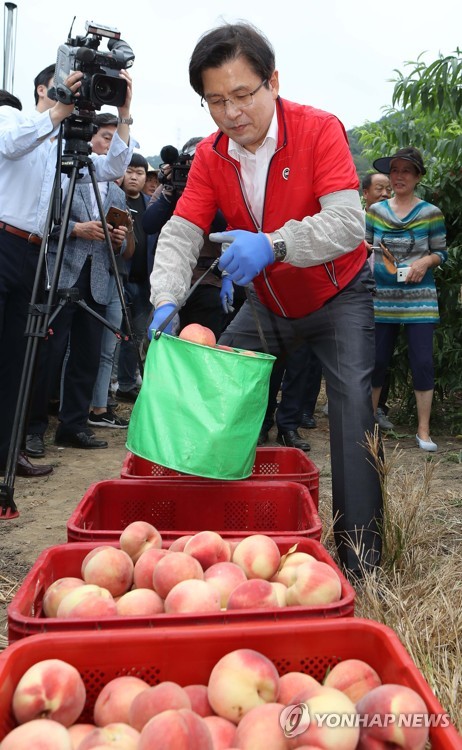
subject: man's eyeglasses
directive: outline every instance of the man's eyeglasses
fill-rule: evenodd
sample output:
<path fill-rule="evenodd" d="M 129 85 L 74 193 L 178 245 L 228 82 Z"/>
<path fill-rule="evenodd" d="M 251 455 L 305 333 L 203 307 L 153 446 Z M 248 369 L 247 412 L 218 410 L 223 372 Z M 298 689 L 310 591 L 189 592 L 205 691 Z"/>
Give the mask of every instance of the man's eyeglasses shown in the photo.
<path fill-rule="evenodd" d="M 201 106 L 212 115 L 223 114 L 225 111 L 227 103 L 238 109 L 249 107 L 253 102 L 254 97 L 263 86 L 267 84 L 267 79 L 264 79 L 253 91 L 241 94 L 238 94 L 232 97 L 226 98 L 215 96 L 206 97 L 201 98 Z"/>

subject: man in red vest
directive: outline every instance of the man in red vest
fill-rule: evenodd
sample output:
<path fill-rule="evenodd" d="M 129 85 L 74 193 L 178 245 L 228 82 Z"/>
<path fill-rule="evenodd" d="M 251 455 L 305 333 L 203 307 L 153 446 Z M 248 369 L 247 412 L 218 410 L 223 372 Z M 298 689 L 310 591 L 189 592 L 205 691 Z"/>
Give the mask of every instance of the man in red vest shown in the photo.
<path fill-rule="evenodd" d="M 363 213 L 358 192 L 358 180 L 344 128 L 333 114 L 281 99 L 273 49 L 263 34 L 248 23 L 226 24 L 203 35 L 190 58 L 190 84 L 201 97 L 201 105 L 209 111 L 219 130 L 199 143 L 185 189 L 159 239 L 151 281 L 152 301 L 156 308 L 150 330 L 156 329 L 189 291 L 191 272 L 217 209 L 222 209 L 229 231 L 210 235 L 210 240 L 224 243 L 220 267 L 226 275 L 223 294 L 232 299 L 232 284 L 251 285 L 254 311 L 247 301 L 219 340 L 222 344 L 256 350 L 263 348 L 254 318 L 255 309 L 271 353 L 280 358 L 307 341 L 320 360 L 326 377 L 330 424 L 333 502 L 336 541 L 342 566 L 356 576 L 380 563 L 381 543 L 378 528 L 383 507 L 379 478 L 365 445 L 367 433 L 374 432 L 370 377 L 374 364 L 373 282 L 366 259 Z"/>

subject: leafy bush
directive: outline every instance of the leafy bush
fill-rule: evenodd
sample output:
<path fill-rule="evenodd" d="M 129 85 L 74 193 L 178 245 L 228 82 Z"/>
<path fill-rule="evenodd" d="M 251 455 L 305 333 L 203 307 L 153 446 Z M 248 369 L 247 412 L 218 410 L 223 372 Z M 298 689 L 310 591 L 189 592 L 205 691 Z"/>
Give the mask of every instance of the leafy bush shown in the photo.
<path fill-rule="evenodd" d="M 446 415 L 446 427 L 451 430 L 462 432 L 462 410 L 458 409 L 462 391 L 462 227 L 460 219 L 462 207 L 462 101 L 462 52 L 457 50 L 451 56 L 442 56 L 427 66 L 420 56 L 416 62 L 405 63 L 411 70 L 407 76 L 397 70 L 392 105 L 380 121 L 366 124 L 355 131 L 363 148 L 363 156 L 371 162 L 380 156 L 387 155 L 404 146 L 411 145 L 420 149 L 428 172 L 419 185 L 419 193 L 421 197 L 439 206 L 445 217 L 447 231 L 448 261 L 435 275 L 439 298 L 441 322 L 436 331 L 434 352 L 436 395 Z M 403 410 L 409 419 L 414 418 L 414 400 L 404 341 L 399 341 L 392 365 L 392 392 L 399 396 Z"/>

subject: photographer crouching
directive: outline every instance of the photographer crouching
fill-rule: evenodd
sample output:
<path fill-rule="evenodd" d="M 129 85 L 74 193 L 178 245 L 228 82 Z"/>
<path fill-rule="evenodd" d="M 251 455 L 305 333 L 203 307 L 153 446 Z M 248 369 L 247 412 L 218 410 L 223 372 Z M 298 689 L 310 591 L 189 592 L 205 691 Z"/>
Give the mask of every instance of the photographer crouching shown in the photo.
<path fill-rule="evenodd" d="M 160 185 L 155 191 L 143 216 L 143 228 L 149 234 L 160 234 L 162 227 L 172 216 L 177 202 L 184 189 L 197 144 L 203 139 L 196 136 L 185 143 L 180 154 L 174 146 L 165 146 L 161 151 L 162 162 L 158 175 Z M 191 295 L 179 313 L 180 329 L 191 323 L 198 323 L 211 329 L 218 340 L 227 319 L 220 296 L 222 285 L 221 273 L 214 270 L 208 274 Z M 192 276 L 191 287 L 220 254 L 220 248 L 206 239 Z M 222 213 L 217 211 L 211 231 L 224 231 L 226 223 Z M 148 259 L 149 275 L 152 271 L 157 240 L 156 237 L 153 254 Z"/>

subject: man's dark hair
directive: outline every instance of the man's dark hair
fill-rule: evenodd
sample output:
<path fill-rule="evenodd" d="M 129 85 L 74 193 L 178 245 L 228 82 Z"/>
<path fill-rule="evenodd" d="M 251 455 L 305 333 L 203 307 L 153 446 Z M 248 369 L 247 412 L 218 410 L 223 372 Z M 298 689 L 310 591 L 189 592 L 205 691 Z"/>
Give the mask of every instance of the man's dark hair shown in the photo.
<path fill-rule="evenodd" d="M 0 89 L 0 106 L 10 106 L 19 110 L 22 110 L 22 105 L 20 100 L 15 96 L 9 92 L 3 89 Z"/>
<path fill-rule="evenodd" d="M 111 113 L 100 113 L 95 116 L 95 123 L 98 129 L 98 130 L 103 127 L 108 126 L 113 126 L 118 127 L 118 117 Z"/>
<path fill-rule="evenodd" d="M 275 68 L 275 56 L 274 51 L 270 43 L 263 34 L 249 23 L 242 22 L 235 24 L 226 24 L 206 33 L 201 37 L 192 54 L 189 66 L 189 76 L 191 86 L 200 96 L 204 95 L 202 76 L 205 69 L 221 67 L 225 63 L 241 56 L 245 58 L 257 76 L 263 80 L 269 80 L 274 72 Z"/>
<path fill-rule="evenodd" d="M 147 175 L 148 167 L 148 163 L 146 159 L 141 154 L 137 153 L 133 153 L 129 166 L 132 167 L 143 167 L 145 170 Z"/>
<path fill-rule="evenodd" d="M 362 190 L 366 190 L 370 188 L 372 183 L 372 179 L 374 175 L 379 175 L 383 177 L 387 177 L 389 175 L 385 175 L 387 174 L 380 172 L 376 171 L 374 172 L 370 172 L 365 175 L 362 180 L 361 186 Z"/>
<path fill-rule="evenodd" d="M 44 69 L 35 77 L 34 82 L 34 95 L 35 103 L 37 106 L 39 98 L 38 95 L 37 90 L 40 85 L 48 86 L 50 79 L 54 76 L 55 72 L 55 64 L 53 63 L 48 66 Z"/>
<path fill-rule="evenodd" d="M 371 172 L 367 174 L 363 177 L 361 185 L 363 191 L 369 189 L 372 183 L 372 178 L 373 174 L 378 174 L 375 172 Z"/>

